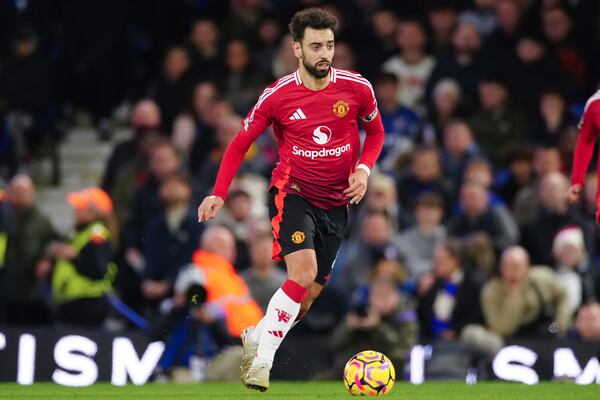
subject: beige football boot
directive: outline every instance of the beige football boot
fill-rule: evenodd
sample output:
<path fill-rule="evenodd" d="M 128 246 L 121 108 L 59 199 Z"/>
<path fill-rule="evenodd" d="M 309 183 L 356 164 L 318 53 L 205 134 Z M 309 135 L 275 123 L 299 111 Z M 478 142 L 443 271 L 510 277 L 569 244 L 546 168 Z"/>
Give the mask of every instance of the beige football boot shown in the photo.
<path fill-rule="evenodd" d="M 253 343 L 251 339 L 251 335 L 255 327 L 253 326 L 247 326 L 240 335 L 243 347 L 243 353 L 240 366 L 241 374 L 240 374 L 242 382 L 247 387 L 246 377 L 254 359 L 257 351 L 258 345 Z"/>
<path fill-rule="evenodd" d="M 264 392 L 269 388 L 269 383 L 270 367 L 267 363 L 263 363 L 255 366 L 251 366 L 246 377 L 246 387 Z"/>

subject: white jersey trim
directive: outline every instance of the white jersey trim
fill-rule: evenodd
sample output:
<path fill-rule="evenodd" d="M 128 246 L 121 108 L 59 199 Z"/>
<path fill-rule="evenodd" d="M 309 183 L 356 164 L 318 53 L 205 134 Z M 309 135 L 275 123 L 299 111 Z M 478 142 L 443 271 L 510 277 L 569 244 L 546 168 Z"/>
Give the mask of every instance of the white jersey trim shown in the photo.
<path fill-rule="evenodd" d="M 282 87 L 286 85 L 295 80 L 295 74 L 290 74 L 280 79 L 274 87 L 265 89 L 255 105 L 252 109 L 250 116 L 244 121 L 244 125 L 247 131 L 249 125 L 253 120 L 255 112 L 261 105 L 266 99 Z"/>
<path fill-rule="evenodd" d="M 351 81 L 363 84 L 369 88 L 372 94 L 373 98 L 375 98 L 375 94 L 372 86 L 369 81 L 358 74 L 353 74 L 347 71 L 339 70 L 337 71 L 336 72 L 337 78 Z"/>
<path fill-rule="evenodd" d="M 595 92 L 587 101 L 584 108 L 584 115 L 585 113 L 591 104 L 592 103 L 597 100 L 600 100 L 600 90 L 599 90 Z"/>

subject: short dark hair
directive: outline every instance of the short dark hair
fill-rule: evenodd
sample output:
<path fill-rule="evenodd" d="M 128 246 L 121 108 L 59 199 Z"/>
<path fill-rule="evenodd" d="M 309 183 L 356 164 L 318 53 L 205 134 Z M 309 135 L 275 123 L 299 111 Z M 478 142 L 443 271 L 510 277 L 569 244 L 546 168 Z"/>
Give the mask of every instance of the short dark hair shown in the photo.
<path fill-rule="evenodd" d="M 289 30 L 293 37 L 294 41 L 298 42 L 302 40 L 307 27 L 318 30 L 326 29 L 330 29 L 335 33 L 338 27 L 338 22 L 337 18 L 323 9 L 312 7 L 313 8 L 308 8 L 298 12 L 293 16 L 289 25 Z"/>
<path fill-rule="evenodd" d="M 441 196 L 437 193 L 433 192 L 426 192 L 418 197 L 415 208 L 423 207 L 426 208 L 436 208 L 443 209 L 443 200 Z"/>

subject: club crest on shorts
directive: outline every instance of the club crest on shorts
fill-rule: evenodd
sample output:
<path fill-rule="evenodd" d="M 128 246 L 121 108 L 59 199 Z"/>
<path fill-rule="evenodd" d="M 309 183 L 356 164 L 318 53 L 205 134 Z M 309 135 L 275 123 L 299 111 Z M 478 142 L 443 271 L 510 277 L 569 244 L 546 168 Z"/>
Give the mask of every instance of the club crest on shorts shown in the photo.
<path fill-rule="evenodd" d="M 338 100 L 333 106 L 333 113 L 340 118 L 346 116 L 349 111 L 349 103 L 345 101 L 341 100 Z"/>
<path fill-rule="evenodd" d="M 300 244 L 304 242 L 305 238 L 305 233 L 301 231 L 296 231 L 292 234 L 291 239 L 294 244 Z"/>

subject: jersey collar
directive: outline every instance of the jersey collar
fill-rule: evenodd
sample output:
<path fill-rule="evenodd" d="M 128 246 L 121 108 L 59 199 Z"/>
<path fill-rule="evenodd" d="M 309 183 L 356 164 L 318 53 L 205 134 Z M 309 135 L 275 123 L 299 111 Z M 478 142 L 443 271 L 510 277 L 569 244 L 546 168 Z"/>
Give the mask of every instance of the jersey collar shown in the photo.
<path fill-rule="evenodd" d="M 297 85 L 301 85 L 302 83 L 301 77 L 300 76 L 299 69 L 297 69 L 294 74 L 294 79 Z M 336 80 L 336 69 L 332 67 L 330 69 L 330 80 L 331 82 L 335 82 Z"/>

